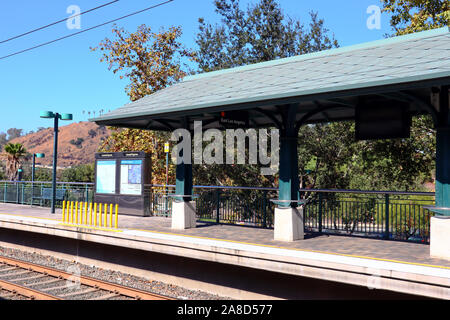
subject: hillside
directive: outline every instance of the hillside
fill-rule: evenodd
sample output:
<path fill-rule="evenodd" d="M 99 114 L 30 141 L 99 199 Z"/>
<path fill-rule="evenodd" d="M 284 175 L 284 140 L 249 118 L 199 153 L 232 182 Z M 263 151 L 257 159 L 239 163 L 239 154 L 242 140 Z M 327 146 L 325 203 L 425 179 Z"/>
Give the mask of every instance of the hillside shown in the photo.
<path fill-rule="evenodd" d="M 69 167 L 93 162 L 102 138 L 106 138 L 111 132 L 105 127 L 100 127 L 94 123 L 88 122 L 80 122 L 65 126 L 59 127 L 58 160 L 58 167 Z M 46 166 L 52 166 L 53 148 L 53 128 L 47 128 L 47 129 L 12 140 L 13 143 L 22 143 L 26 148 L 29 153 L 44 153 L 47 157 L 43 159 L 39 159 L 39 163 Z"/>

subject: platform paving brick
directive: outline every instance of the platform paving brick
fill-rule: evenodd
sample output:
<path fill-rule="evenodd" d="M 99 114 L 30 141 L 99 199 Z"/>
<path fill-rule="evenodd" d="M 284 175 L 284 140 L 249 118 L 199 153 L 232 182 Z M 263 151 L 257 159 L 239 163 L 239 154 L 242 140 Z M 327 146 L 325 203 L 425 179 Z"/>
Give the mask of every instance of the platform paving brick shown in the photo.
<path fill-rule="evenodd" d="M 218 225 L 198 222 L 196 229 L 180 230 L 171 230 L 171 218 L 155 217 L 142 217 L 119 215 L 119 229 L 133 229 L 184 235 L 188 236 L 240 242 L 251 244 L 274 246 L 289 249 L 314 251 L 326 253 L 348 255 L 378 259 L 391 260 L 416 264 L 420 264 L 450 268 L 450 261 L 430 257 L 428 244 L 397 241 L 391 241 L 339 235 L 320 235 L 305 233 L 305 239 L 293 242 L 282 242 L 273 240 L 273 230 L 234 225 Z M 52 215 L 49 208 L 34 207 L 11 204 L 0 204 L 0 215 L 5 214 L 16 215 L 48 219 L 61 219 L 61 210 L 57 210 L 56 214 Z"/>

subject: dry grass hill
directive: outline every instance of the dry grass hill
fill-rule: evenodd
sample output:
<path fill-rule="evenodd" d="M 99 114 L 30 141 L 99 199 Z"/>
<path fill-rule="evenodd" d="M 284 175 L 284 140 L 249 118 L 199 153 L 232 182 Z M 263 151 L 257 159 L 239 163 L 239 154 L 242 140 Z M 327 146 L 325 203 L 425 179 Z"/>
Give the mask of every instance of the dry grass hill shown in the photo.
<path fill-rule="evenodd" d="M 82 164 L 87 164 L 93 162 L 101 140 L 109 136 L 110 132 L 106 127 L 100 127 L 94 123 L 88 122 L 80 122 L 65 126 L 59 127 L 58 160 L 58 167 L 70 167 Z M 53 128 L 48 128 L 38 132 L 14 139 L 10 142 L 18 143 L 22 143 L 26 148 L 29 153 L 44 153 L 47 157 L 43 159 L 39 159 L 39 163 L 46 166 L 52 166 L 53 148 Z"/>

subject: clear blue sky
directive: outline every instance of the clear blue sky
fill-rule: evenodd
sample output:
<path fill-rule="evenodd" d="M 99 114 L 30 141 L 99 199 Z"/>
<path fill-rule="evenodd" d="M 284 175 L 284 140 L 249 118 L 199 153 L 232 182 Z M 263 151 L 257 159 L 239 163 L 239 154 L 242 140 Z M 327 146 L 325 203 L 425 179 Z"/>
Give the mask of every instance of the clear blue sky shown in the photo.
<path fill-rule="evenodd" d="M 106 64 L 99 62 L 100 54 L 89 51 L 91 46 L 95 46 L 106 37 L 112 37 L 110 24 L 98 29 L 84 33 L 44 47 L 9 58 L 0 61 L 0 133 L 12 127 L 21 128 L 27 132 L 40 127 L 48 127 L 52 125 L 51 120 L 39 119 L 39 111 L 44 110 L 74 113 L 74 121 L 86 121 L 88 116 L 81 111 L 105 110 L 118 108 L 129 101 L 124 91 L 127 82 L 108 70 Z M 285 13 L 308 23 L 310 10 L 318 11 L 319 17 L 324 18 L 326 27 L 334 33 L 341 46 L 346 46 L 379 39 L 386 33 L 391 33 L 387 15 L 382 16 L 380 30 L 368 30 L 366 23 L 369 16 L 366 11 L 371 4 L 381 6 L 380 0 L 348 0 L 344 1 L 322 0 L 309 1 L 301 0 L 278 0 Z M 0 2 L 0 41 L 69 16 L 66 11 L 70 5 L 78 5 L 83 11 L 111 1 L 107 0 L 16 0 Z M 155 29 L 177 25 L 183 26 L 182 42 L 188 47 L 195 48 L 195 36 L 198 30 L 198 18 L 203 17 L 210 22 L 216 22 L 220 19 L 214 11 L 213 0 L 176 0 L 171 3 L 121 21 L 117 24 L 129 31 L 135 31 L 138 26 L 144 23 Z M 157 0 L 122 0 L 112 5 L 90 13 L 81 17 L 81 28 L 84 29 L 150 6 L 157 3 Z M 79 31 L 69 29 L 64 23 L 10 42 L 0 44 L 0 57 L 5 55 Z M 254 0 L 240 0 L 244 6 Z"/>

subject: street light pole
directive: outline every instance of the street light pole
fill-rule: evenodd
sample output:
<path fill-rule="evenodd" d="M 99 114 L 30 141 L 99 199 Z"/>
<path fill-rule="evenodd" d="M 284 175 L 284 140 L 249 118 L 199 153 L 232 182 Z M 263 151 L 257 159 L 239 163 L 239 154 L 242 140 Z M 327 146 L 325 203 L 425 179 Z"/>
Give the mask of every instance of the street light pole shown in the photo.
<path fill-rule="evenodd" d="M 33 154 L 32 165 L 31 182 L 32 180 L 32 191 L 34 190 L 33 187 L 35 175 L 35 162 L 36 154 Z"/>
<path fill-rule="evenodd" d="M 54 141 L 53 164 L 52 187 L 52 192 L 51 209 L 51 213 L 54 214 L 56 206 L 56 186 L 57 182 L 56 178 L 57 172 L 57 155 L 58 139 L 58 135 L 59 119 L 64 120 L 73 120 L 73 114 L 63 114 L 55 113 L 48 111 L 43 111 L 40 115 L 41 118 L 48 118 L 46 119 L 54 118 Z"/>
<path fill-rule="evenodd" d="M 31 205 L 33 205 L 34 191 L 34 185 L 35 175 L 36 157 L 39 158 L 44 158 L 45 156 L 45 154 L 41 153 L 35 154 L 37 153 L 33 153 L 32 166 L 31 180 L 32 184 Z"/>
<path fill-rule="evenodd" d="M 53 158 L 53 164 L 52 185 L 52 192 L 51 209 L 51 213 L 54 214 L 55 212 L 56 199 L 57 175 L 57 156 L 58 140 L 58 136 L 59 114 L 55 112 L 54 123 L 54 137 Z"/>

